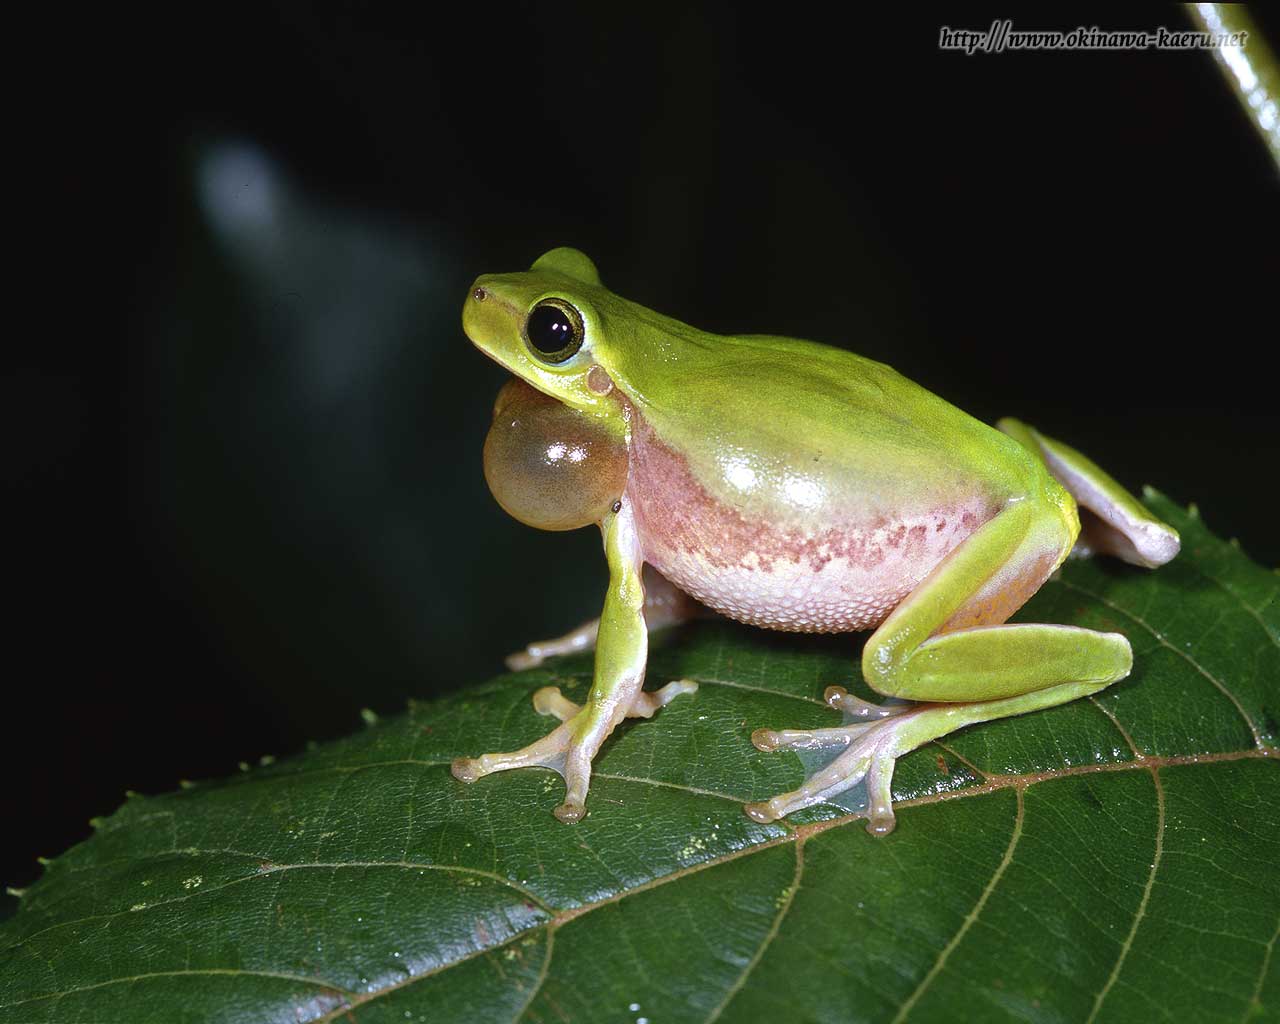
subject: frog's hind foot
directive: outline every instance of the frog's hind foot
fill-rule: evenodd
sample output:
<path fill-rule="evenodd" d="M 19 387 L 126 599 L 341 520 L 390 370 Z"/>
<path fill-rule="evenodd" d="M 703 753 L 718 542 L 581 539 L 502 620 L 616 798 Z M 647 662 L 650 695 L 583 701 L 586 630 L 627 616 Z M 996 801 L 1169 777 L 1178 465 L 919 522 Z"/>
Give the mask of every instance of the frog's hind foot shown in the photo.
<path fill-rule="evenodd" d="M 562 723 L 538 741 L 516 751 L 484 754 L 476 758 L 458 757 L 451 763 L 451 773 L 460 781 L 470 783 L 495 772 L 524 767 L 546 767 L 557 771 L 566 781 L 566 800 L 552 812 L 561 822 L 572 823 L 586 816 L 585 801 L 590 779 L 591 761 L 608 731 L 595 727 L 593 707 L 579 705 L 563 696 L 558 688 L 550 686 L 535 691 L 532 700 L 536 713 L 557 718 Z M 689 680 L 676 680 L 655 691 L 636 693 L 622 717 L 648 718 L 676 697 L 697 691 L 697 684 Z"/>
<path fill-rule="evenodd" d="M 892 807 L 891 784 L 895 759 L 912 747 L 902 747 L 903 739 L 916 731 L 902 727 L 914 718 L 919 705 L 908 704 L 880 706 L 863 701 L 839 687 L 829 687 L 824 696 L 826 703 L 854 720 L 841 726 L 808 730 L 789 730 L 757 729 L 750 738 L 758 750 L 769 752 L 785 749 L 814 750 L 844 748 L 832 763 L 815 773 L 798 789 L 777 795 L 765 801 L 746 804 L 743 810 L 755 821 L 766 823 L 835 796 L 866 779 L 869 799 L 867 831 L 882 836 L 892 831 L 895 823 Z"/>

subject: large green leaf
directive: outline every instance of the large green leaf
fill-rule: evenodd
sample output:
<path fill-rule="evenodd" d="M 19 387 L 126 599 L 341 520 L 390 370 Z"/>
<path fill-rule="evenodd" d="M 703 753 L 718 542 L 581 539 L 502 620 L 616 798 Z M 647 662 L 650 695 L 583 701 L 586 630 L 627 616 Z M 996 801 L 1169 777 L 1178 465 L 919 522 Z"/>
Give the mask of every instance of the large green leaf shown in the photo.
<path fill-rule="evenodd" d="M 559 776 L 531 769 L 460 785 L 446 768 L 453 756 L 523 744 L 548 728 L 529 706 L 531 691 L 552 680 L 580 698 L 589 674 L 586 658 L 495 680 L 292 759 L 163 796 L 131 799 L 87 841 L 53 862 L 0 932 L 0 1021 L 54 1022 L 549 1021 L 953 1020 L 1246 1020 L 1280 1012 L 1280 738 L 1280 582 L 1163 498 L 1149 496 L 1154 510 L 1183 531 L 1184 554 L 1154 574 L 1105 563 L 1072 563 L 1020 616 L 1125 632 L 1135 644 L 1136 672 L 1094 700 L 970 729 L 902 759 L 895 781 L 900 826 L 889 838 L 873 839 L 846 807 L 816 807 L 787 823 L 761 826 L 744 817 L 739 804 L 797 784 L 806 770 L 794 754 L 759 754 L 747 740 L 752 727 L 821 725 L 835 718 L 818 697 L 833 682 L 861 691 L 851 640 L 776 636 L 720 622 L 685 628 L 655 642 L 650 685 L 685 675 L 704 684 L 649 720 L 624 724 L 599 758 L 586 822 L 564 827 L 549 814 L 562 795 Z"/>

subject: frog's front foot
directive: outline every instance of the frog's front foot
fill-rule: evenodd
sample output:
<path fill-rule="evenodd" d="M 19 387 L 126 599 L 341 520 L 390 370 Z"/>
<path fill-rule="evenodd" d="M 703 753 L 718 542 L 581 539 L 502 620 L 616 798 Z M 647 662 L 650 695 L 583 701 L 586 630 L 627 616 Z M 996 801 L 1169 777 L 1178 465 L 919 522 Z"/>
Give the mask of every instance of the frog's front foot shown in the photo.
<path fill-rule="evenodd" d="M 524 650 L 516 652 L 506 657 L 505 662 L 510 671 L 522 671 L 540 666 L 549 657 L 576 653 L 592 649 L 596 645 L 600 621 L 596 619 L 583 624 L 563 636 L 547 640 L 530 642 Z"/>
<path fill-rule="evenodd" d="M 891 781 L 896 758 L 923 742 L 915 737 L 919 730 L 911 726 L 922 706 L 912 704 L 877 706 L 847 693 L 842 687 L 829 687 L 824 696 L 827 703 L 853 720 L 846 725 L 812 730 L 784 730 L 756 729 L 751 738 L 755 746 L 766 753 L 782 749 L 845 749 L 833 762 L 813 775 L 798 789 L 775 796 L 763 802 L 745 804 L 744 809 L 751 818 L 764 824 L 835 796 L 866 779 L 869 799 L 867 831 L 880 836 L 892 832 L 895 822 L 892 806 Z"/>
<path fill-rule="evenodd" d="M 592 759 L 616 722 L 607 710 L 592 704 L 579 705 L 565 698 L 557 687 L 543 687 L 533 694 L 534 711 L 560 719 L 561 724 L 541 739 L 517 751 L 484 754 L 477 758 L 456 758 L 450 769 L 456 779 L 469 783 L 491 773 L 514 768 L 537 766 L 550 768 L 560 773 L 566 782 L 566 800 L 552 812 L 561 822 L 575 823 L 586 816 L 585 803 L 589 786 Z M 648 718 L 680 694 L 696 692 L 697 683 L 687 680 L 676 680 L 653 692 L 638 692 L 617 718 L 630 717 Z"/>

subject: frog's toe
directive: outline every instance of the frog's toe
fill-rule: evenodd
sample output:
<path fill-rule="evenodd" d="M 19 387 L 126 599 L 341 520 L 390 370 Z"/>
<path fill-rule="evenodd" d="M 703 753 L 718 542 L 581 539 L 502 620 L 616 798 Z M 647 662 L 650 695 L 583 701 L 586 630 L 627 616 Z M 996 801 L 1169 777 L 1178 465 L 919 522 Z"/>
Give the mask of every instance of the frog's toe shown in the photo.
<path fill-rule="evenodd" d="M 567 800 L 554 809 L 553 814 L 560 822 L 567 824 L 575 824 L 583 819 L 587 813 L 584 802 Z"/>
<path fill-rule="evenodd" d="M 626 717 L 650 718 L 660 709 L 679 696 L 696 692 L 698 686 L 696 682 L 682 679 L 668 683 L 656 691 L 640 691 L 627 708 Z M 541 688 L 533 694 L 532 700 L 535 711 L 539 714 L 552 716 L 564 723 L 581 711 L 581 706 L 564 697 L 558 687 L 549 686 Z"/>
<path fill-rule="evenodd" d="M 696 692 L 699 684 L 691 680 L 682 679 L 668 683 L 656 691 L 642 691 L 636 695 L 627 712 L 627 717 L 635 717 L 650 718 L 659 709 L 665 706 L 679 696 Z"/>
<path fill-rule="evenodd" d="M 806 730 L 794 729 L 777 730 L 765 728 L 755 730 L 751 736 L 752 744 L 762 751 L 771 752 L 783 749 L 827 749 L 847 746 L 871 727 L 911 709 L 914 704 L 884 705 L 873 704 L 851 694 L 841 686 L 830 686 L 824 692 L 824 702 L 834 709 L 842 712 L 849 721 L 844 726 Z"/>
<path fill-rule="evenodd" d="M 492 773 L 517 768 L 534 766 L 551 768 L 560 771 L 570 740 L 569 726 L 562 724 L 541 739 L 517 751 L 488 753 L 475 758 L 459 757 L 451 762 L 451 774 L 460 781 L 470 783 Z"/>
<path fill-rule="evenodd" d="M 913 705 L 909 703 L 890 705 L 879 705 L 866 701 L 851 694 L 843 687 L 837 686 L 826 687 L 823 699 L 829 706 L 856 720 L 868 722 L 872 722 L 895 716 L 911 709 Z"/>
<path fill-rule="evenodd" d="M 512 653 L 504 659 L 505 664 L 510 671 L 517 672 L 539 667 L 545 659 L 537 645 L 531 644 L 526 649 Z"/>
<path fill-rule="evenodd" d="M 454 758 L 451 764 L 451 773 L 458 780 L 467 783 L 474 782 L 484 774 L 480 760 L 466 757 Z"/>
<path fill-rule="evenodd" d="M 776 730 L 765 728 L 755 730 L 751 735 L 751 741 L 756 748 L 764 752 L 775 752 L 779 750 L 818 750 L 845 747 L 858 735 L 870 727 L 869 723 L 847 726 L 809 730 L 791 729 Z"/>
<path fill-rule="evenodd" d="M 596 644 L 600 621 L 596 619 L 583 624 L 563 636 L 529 643 L 525 648 L 506 657 L 505 662 L 508 668 L 513 671 L 521 671 L 540 666 L 550 657 L 570 654 L 592 649 Z"/>
<path fill-rule="evenodd" d="M 549 686 L 538 689 L 533 695 L 532 700 L 534 709 L 538 714 L 552 716 L 563 722 L 571 718 L 581 710 L 581 706 L 565 698 L 558 687 Z"/>

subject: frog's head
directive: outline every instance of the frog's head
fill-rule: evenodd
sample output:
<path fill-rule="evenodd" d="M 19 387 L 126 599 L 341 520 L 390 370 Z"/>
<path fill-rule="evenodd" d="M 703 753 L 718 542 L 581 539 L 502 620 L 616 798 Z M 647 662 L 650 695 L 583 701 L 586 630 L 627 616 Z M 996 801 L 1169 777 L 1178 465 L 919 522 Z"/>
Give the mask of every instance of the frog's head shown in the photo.
<path fill-rule="evenodd" d="M 542 529 L 563 530 L 600 522 L 620 498 L 627 479 L 624 407 L 606 366 L 603 312 L 623 302 L 603 288 L 593 262 L 577 250 L 560 247 L 539 258 L 528 272 L 478 277 L 463 309 L 463 328 L 476 347 L 516 375 L 500 392 L 484 448 L 484 471 L 491 490 L 503 508 L 520 521 Z"/>
<path fill-rule="evenodd" d="M 602 307 L 618 300 L 602 286 L 596 267 L 586 255 L 573 248 L 556 248 L 538 258 L 528 272 L 480 276 L 474 283 L 465 303 L 462 317 L 464 332 L 480 350 L 530 385 L 570 406 L 597 415 L 617 415 L 619 410 L 616 400 L 607 398 L 615 388 L 607 367 L 602 365 L 596 345 L 605 336 Z"/>

